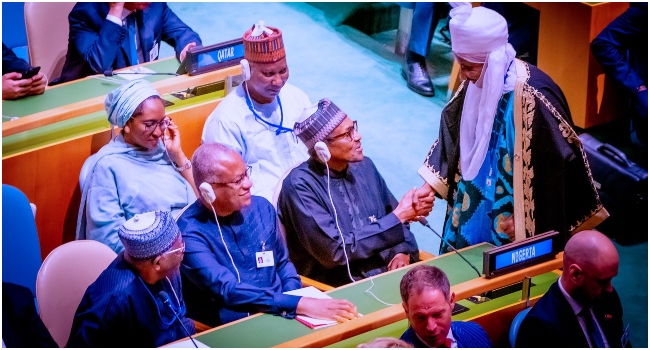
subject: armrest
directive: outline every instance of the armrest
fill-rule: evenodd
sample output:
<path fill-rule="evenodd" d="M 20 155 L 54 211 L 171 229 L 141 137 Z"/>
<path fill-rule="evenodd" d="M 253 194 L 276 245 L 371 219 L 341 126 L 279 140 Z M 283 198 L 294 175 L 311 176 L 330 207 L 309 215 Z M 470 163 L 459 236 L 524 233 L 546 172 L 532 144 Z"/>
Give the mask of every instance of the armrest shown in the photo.
<path fill-rule="evenodd" d="M 213 328 L 200 322 L 192 319 L 193 322 L 195 326 L 195 333 L 200 333 L 211 329 Z"/>
<path fill-rule="evenodd" d="M 317 281 L 301 275 L 300 277 L 301 279 L 302 285 L 303 287 L 307 287 L 312 286 L 324 292 L 328 291 L 333 289 L 334 287 L 331 286 Z"/>
<path fill-rule="evenodd" d="M 428 260 L 435 257 L 436 256 L 428 252 L 421 250 L 419 252 L 420 259 L 423 260 L 421 261 Z"/>

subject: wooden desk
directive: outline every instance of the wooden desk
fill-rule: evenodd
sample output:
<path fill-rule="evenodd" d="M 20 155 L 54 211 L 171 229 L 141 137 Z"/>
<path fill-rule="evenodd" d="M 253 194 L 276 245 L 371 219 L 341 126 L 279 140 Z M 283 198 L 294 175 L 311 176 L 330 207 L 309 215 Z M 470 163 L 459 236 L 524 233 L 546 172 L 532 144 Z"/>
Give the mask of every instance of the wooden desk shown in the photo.
<path fill-rule="evenodd" d="M 398 286 L 404 274 L 415 265 L 411 265 L 400 269 L 375 276 L 372 282 L 368 279 L 337 288 L 327 293 L 333 297 L 350 300 L 364 316 L 358 319 L 318 330 L 312 330 L 296 321 L 266 314 L 257 314 L 213 329 L 196 335 L 196 339 L 212 347 L 289 347 L 293 348 L 304 347 L 323 347 L 399 321 L 405 318 Z M 562 254 L 548 262 L 492 279 L 477 278 L 475 271 L 453 252 L 419 263 L 437 266 L 446 272 L 458 300 L 521 281 L 526 276 L 535 276 L 560 268 L 562 261 Z M 491 246 L 482 244 L 461 250 L 465 257 L 480 270 L 482 269 L 482 253 Z M 386 306 L 378 302 L 365 292 L 374 281 L 375 286 L 372 290 L 381 300 L 395 305 Z M 255 336 L 245 336 L 252 333 Z"/>
<path fill-rule="evenodd" d="M 468 310 L 452 316 L 452 321 L 473 321 L 481 325 L 490 338 L 494 347 L 510 347 L 508 340 L 509 328 L 516 314 L 526 308 L 526 301 L 521 299 L 521 290 L 506 295 L 477 305 L 466 299 L 460 300 L 456 299 L 456 303 L 465 306 Z M 329 348 L 355 348 L 359 344 L 368 342 L 379 337 L 387 337 L 400 338 L 402 334 L 408 327 L 408 320 L 402 320 L 327 346 Z M 549 287 L 560 277 L 556 270 L 532 278 L 533 286 L 530 290 L 530 301 L 529 306 L 533 306 L 540 297 L 547 292 Z"/>
<path fill-rule="evenodd" d="M 3 113 L 9 111 L 20 116 L 16 111 L 33 111 L 17 120 L 3 123 L 3 183 L 18 187 L 37 208 L 36 222 L 43 259 L 53 249 L 75 238 L 77 215 L 81 196 L 78 179 L 83 162 L 109 141 L 112 135 L 103 105 L 106 93 L 118 86 L 92 78 L 87 78 L 47 89 L 44 95 L 33 97 L 48 97 L 35 102 L 29 98 L 16 101 L 3 101 Z M 162 94 L 164 99 L 175 103 L 165 109 L 180 129 L 183 151 L 190 156 L 199 145 L 204 122 L 223 96 L 223 90 L 185 100 L 181 100 L 166 93 L 174 91 L 182 91 L 197 85 L 223 80 L 229 75 L 240 74 L 240 66 L 236 66 L 194 77 L 180 76 L 170 78 L 152 77 L 154 87 Z M 155 67 L 155 71 L 175 71 L 178 65 L 177 60 L 153 61 L 152 65 L 171 66 L 165 69 Z M 75 93 L 80 90 L 90 98 L 80 101 Z M 5 102 L 17 102 L 23 106 L 12 103 L 5 109 Z M 62 97 L 58 102 L 54 97 Z M 50 109 L 38 110 L 34 107 Z"/>
<path fill-rule="evenodd" d="M 538 48 L 538 67 L 552 78 L 562 89 L 567 99 L 575 125 L 581 128 L 587 128 L 614 120 L 616 116 L 615 86 L 613 81 L 606 77 L 600 65 L 590 50 L 590 43 L 607 25 L 629 7 L 629 2 L 577 2 L 573 3 L 559 2 L 525 2 L 530 6 L 540 11 L 540 21 Z"/>

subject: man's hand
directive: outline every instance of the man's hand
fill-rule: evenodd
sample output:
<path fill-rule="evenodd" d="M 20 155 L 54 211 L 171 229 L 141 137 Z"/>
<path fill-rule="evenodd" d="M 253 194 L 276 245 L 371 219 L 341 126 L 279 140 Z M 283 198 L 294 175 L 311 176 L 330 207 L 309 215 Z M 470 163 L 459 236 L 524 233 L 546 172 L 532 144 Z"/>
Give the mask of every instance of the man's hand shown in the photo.
<path fill-rule="evenodd" d="M 346 300 L 336 299 L 321 299 L 306 297 L 302 297 L 299 302 L 296 310 L 298 314 L 321 319 L 334 320 L 340 323 L 353 319 L 358 317 L 358 312 L 356 307 L 350 302 Z"/>
<path fill-rule="evenodd" d="M 38 73 L 38 74 L 31 78 L 32 82 L 28 95 L 35 95 L 42 94 L 45 90 L 45 88 L 47 84 L 47 79 L 46 79 L 44 74 L 42 73 Z"/>
<path fill-rule="evenodd" d="M 191 42 L 184 47 L 179 56 L 181 62 L 185 59 L 187 52 L 190 48 L 195 47 L 197 44 L 193 42 Z"/>
<path fill-rule="evenodd" d="M 22 73 L 12 72 L 6 74 L 2 76 L 2 100 L 11 100 L 20 98 L 29 94 L 32 83 L 32 79 L 21 79 Z"/>
<path fill-rule="evenodd" d="M 393 258 L 390 263 L 389 262 L 388 269 L 389 271 L 397 269 L 407 265 L 410 263 L 410 256 L 406 254 L 402 253 L 397 253 Z"/>
<path fill-rule="evenodd" d="M 515 239 L 515 228 L 514 219 L 513 215 L 511 215 L 506 217 L 502 216 L 499 216 L 499 228 L 506 234 L 507 234 L 510 239 L 510 241 L 514 241 Z"/>
<path fill-rule="evenodd" d="M 108 14 L 116 17 L 121 20 L 124 6 L 125 2 L 109 2 L 109 12 Z"/>
<path fill-rule="evenodd" d="M 434 205 L 435 196 L 435 192 L 429 184 L 425 182 L 421 188 L 416 191 L 413 197 L 413 206 L 418 216 L 427 216 L 431 212 Z"/>
<path fill-rule="evenodd" d="M 416 220 L 415 219 L 417 215 L 413 205 L 415 194 L 415 189 L 411 189 L 406 193 L 400 201 L 397 206 L 393 211 L 393 212 L 403 224 L 408 221 Z"/>

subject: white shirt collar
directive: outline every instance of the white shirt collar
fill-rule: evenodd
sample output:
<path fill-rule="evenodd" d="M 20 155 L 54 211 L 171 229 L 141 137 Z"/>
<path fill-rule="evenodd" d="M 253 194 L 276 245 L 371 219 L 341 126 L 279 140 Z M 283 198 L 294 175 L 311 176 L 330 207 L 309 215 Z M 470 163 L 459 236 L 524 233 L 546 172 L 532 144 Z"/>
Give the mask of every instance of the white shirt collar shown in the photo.
<path fill-rule="evenodd" d="M 452 330 L 450 325 L 450 327 L 446 338 L 451 340 L 450 348 L 458 348 L 457 342 L 453 335 Z M 418 335 L 418 334 L 414 332 L 415 334 L 421 342 L 431 348 L 431 346 Z"/>
<path fill-rule="evenodd" d="M 562 277 L 561 276 L 558 280 L 558 285 L 560 289 L 561 292 L 567 300 L 571 307 L 575 315 L 577 315 L 582 311 L 583 307 L 583 306 L 579 304 L 576 300 L 569 295 L 563 287 L 562 283 L 561 282 Z"/>

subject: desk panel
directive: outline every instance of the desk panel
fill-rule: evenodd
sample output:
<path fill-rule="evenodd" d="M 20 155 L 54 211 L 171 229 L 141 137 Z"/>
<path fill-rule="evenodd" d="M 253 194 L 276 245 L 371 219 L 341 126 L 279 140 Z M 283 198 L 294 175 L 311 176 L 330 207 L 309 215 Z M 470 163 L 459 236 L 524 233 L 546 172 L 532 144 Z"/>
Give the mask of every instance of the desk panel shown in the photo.
<path fill-rule="evenodd" d="M 479 304 L 475 304 L 465 299 L 461 300 L 456 299 L 458 303 L 470 309 L 457 315 L 452 316 L 452 321 L 466 321 L 471 320 L 480 324 L 486 331 L 490 337 L 495 347 L 503 345 L 503 341 L 502 336 L 507 334 L 512 319 L 517 312 L 526 306 L 517 305 L 521 302 L 521 291 L 519 291 Z M 379 337 L 390 337 L 399 338 L 408 327 L 408 320 L 405 319 L 388 325 L 327 346 L 329 348 L 353 348 L 362 343 L 368 342 Z M 533 277 L 532 282 L 536 285 L 530 289 L 531 300 L 535 301 L 548 290 L 551 284 L 559 278 L 558 274 L 554 272 L 547 273 Z"/>
<path fill-rule="evenodd" d="M 398 287 L 402 276 L 416 264 L 382 274 L 375 277 L 337 288 L 327 293 L 333 297 L 351 300 L 364 316 L 358 319 L 318 330 L 313 330 L 294 320 L 290 320 L 267 314 L 257 314 L 235 322 L 215 328 L 197 335 L 197 339 L 209 346 L 233 348 L 246 347 L 323 347 L 405 319 Z M 464 299 L 470 296 L 517 282 L 527 275 L 533 276 L 552 271 L 561 266 L 561 254 L 551 261 L 493 279 L 478 278 L 475 271 L 455 253 L 449 253 L 420 263 L 439 267 L 448 275 L 454 291 L 459 299 Z M 486 243 L 462 250 L 463 255 L 480 270 L 482 269 L 482 252 L 492 247 Z M 386 306 L 364 292 L 374 284 L 373 291 L 379 299 L 394 305 Z"/>
<path fill-rule="evenodd" d="M 18 120 L 3 120 L 2 128 L 4 137 L 81 116 L 104 110 L 104 102 L 106 94 L 121 84 L 107 82 L 104 77 L 95 75 L 46 89 L 44 94 L 11 101 L 3 101 L 3 116 L 18 116 Z M 241 73 L 241 69 L 239 65 L 195 76 L 151 76 L 146 78 L 160 94 L 164 94 L 214 82 L 223 80 L 229 75 L 237 75 Z M 167 59 L 143 64 L 141 65 L 159 72 L 175 72 L 179 65 L 178 61 L 173 57 Z M 123 78 L 114 77 L 118 82 Z"/>

